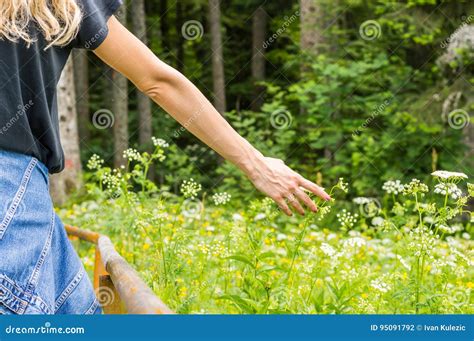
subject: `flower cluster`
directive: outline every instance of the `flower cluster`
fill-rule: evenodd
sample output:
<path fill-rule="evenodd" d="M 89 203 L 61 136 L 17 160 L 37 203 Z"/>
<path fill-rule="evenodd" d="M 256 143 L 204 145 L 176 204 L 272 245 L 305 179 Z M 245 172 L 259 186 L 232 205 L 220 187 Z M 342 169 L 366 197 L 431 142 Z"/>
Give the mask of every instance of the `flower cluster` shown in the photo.
<path fill-rule="evenodd" d="M 462 192 L 455 183 L 448 183 L 442 182 L 436 185 L 435 186 L 434 193 L 450 196 L 451 198 L 455 200 L 461 197 L 462 196 Z"/>
<path fill-rule="evenodd" d="M 349 184 L 346 182 L 343 181 L 345 180 L 341 177 L 336 185 L 336 187 L 343 191 L 343 192 L 347 193 L 349 188 Z"/>
<path fill-rule="evenodd" d="M 166 140 L 160 138 L 152 137 L 152 142 L 155 147 L 166 148 L 170 147 L 169 146 L 169 143 L 165 141 Z"/>
<path fill-rule="evenodd" d="M 130 161 L 140 161 L 141 157 L 141 155 L 137 150 L 132 148 L 129 148 L 123 152 L 123 156 L 124 158 L 129 160 Z"/>
<path fill-rule="evenodd" d="M 390 181 L 386 181 L 383 185 L 382 188 L 386 193 L 391 194 L 397 195 L 403 192 L 404 188 L 404 185 L 399 181 L 401 180 L 394 180 L 396 181 L 388 180 Z"/>
<path fill-rule="evenodd" d="M 344 209 L 339 213 L 337 214 L 337 218 L 343 228 L 352 228 L 355 224 L 357 222 L 358 214 L 353 214 L 345 209 Z"/>
<path fill-rule="evenodd" d="M 336 251 L 332 246 L 327 243 L 322 243 L 321 246 L 321 251 L 326 255 L 329 257 L 333 257 L 337 252 Z"/>
<path fill-rule="evenodd" d="M 104 160 L 100 158 L 97 154 L 95 154 L 88 160 L 87 167 L 90 170 L 97 170 L 101 168 L 104 163 Z"/>
<path fill-rule="evenodd" d="M 212 197 L 212 201 L 213 199 L 215 206 L 224 205 L 231 201 L 231 195 L 226 192 L 221 192 L 223 193 L 215 193 Z"/>
<path fill-rule="evenodd" d="M 120 185 L 122 178 L 122 174 L 116 169 L 115 168 L 112 172 L 108 172 L 102 175 L 101 179 L 102 183 L 106 186 L 107 190 L 112 197 L 116 197 L 119 196 L 120 190 Z"/>
<path fill-rule="evenodd" d="M 190 180 L 184 180 L 180 188 L 181 192 L 185 198 L 195 198 L 202 189 L 202 188 L 201 184 L 196 183 L 192 177 Z"/>
<path fill-rule="evenodd" d="M 370 286 L 381 293 L 387 293 L 391 288 L 391 286 L 382 280 L 378 278 L 371 281 Z"/>
<path fill-rule="evenodd" d="M 352 200 L 355 204 L 360 205 L 364 205 L 369 204 L 373 200 L 372 198 L 362 197 L 357 197 Z"/>
<path fill-rule="evenodd" d="M 429 191 L 429 190 L 428 186 L 417 179 L 412 179 L 410 183 L 405 185 L 404 188 L 404 194 L 409 195 L 415 195 L 419 192 L 421 195 L 425 195 L 423 194 Z"/>
<path fill-rule="evenodd" d="M 466 174 L 459 172 L 455 172 L 440 170 L 432 173 L 430 174 L 433 176 L 444 182 L 449 181 L 456 182 L 464 179 L 468 179 L 468 177 Z"/>

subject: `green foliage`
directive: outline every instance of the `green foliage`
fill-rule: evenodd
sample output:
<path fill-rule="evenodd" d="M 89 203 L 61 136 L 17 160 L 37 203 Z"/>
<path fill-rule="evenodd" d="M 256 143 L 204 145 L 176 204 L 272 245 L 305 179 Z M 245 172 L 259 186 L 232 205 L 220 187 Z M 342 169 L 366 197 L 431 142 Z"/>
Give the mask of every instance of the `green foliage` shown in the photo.
<path fill-rule="evenodd" d="M 433 174 L 437 183 L 432 189 L 416 178 L 406 184 L 393 181 L 384 184 L 384 197 L 355 197 L 353 204 L 318 201 L 319 212 L 302 217 L 285 217 L 270 199 L 252 201 L 246 208 L 223 192 L 210 197 L 195 180 L 183 181 L 180 187 L 182 195 L 171 194 L 166 186 L 157 187 L 147 180 L 147 171 L 153 161 L 159 169 L 169 154 L 167 145 L 155 139 L 156 150 L 151 154 L 126 151 L 129 162 L 127 169 L 110 170 L 97 155 L 87 164 L 91 171 L 87 199 L 62 210 L 58 213 L 69 223 L 110 235 L 122 255 L 133 264 L 160 298 L 178 313 L 240 313 L 245 314 L 312 313 L 338 314 L 349 313 L 416 313 L 433 314 L 472 313 L 472 291 L 474 287 L 472 225 L 466 205 L 474 193 L 473 185 L 469 184 L 465 194 L 465 175 L 461 173 L 439 172 Z M 342 178 L 328 192 L 333 198 L 348 190 L 348 184 Z M 88 269 L 92 267 L 93 249 L 82 248 L 80 252 Z"/>

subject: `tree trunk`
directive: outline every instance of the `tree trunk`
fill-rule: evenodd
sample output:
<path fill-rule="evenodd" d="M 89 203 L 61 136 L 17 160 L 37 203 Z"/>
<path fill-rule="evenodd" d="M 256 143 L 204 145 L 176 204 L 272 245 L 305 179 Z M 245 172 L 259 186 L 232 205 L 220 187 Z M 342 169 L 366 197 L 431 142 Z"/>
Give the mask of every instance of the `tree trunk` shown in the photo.
<path fill-rule="evenodd" d="M 113 127 L 114 137 L 114 166 L 117 168 L 127 163 L 122 153 L 129 147 L 128 115 L 128 80 L 122 75 L 114 70 L 112 70 L 111 75 L 113 92 L 112 93 L 112 111 L 115 118 L 115 122 Z M 117 14 L 117 17 L 122 24 L 126 25 L 127 19 L 126 10 L 126 6 L 122 6 Z"/>
<path fill-rule="evenodd" d="M 319 53 L 324 44 L 324 20 L 322 8 L 318 0 L 300 0 L 301 12 L 300 11 L 301 19 L 301 48 L 304 53 L 308 53 L 312 55 L 315 55 Z"/>
<path fill-rule="evenodd" d="M 89 79 L 87 51 L 77 49 L 73 51 L 74 78 L 75 82 L 76 98 L 76 106 L 78 118 L 79 138 L 81 143 L 89 141 L 90 137 L 89 127 L 90 117 L 90 113 L 89 108 L 90 104 L 89 87 Z"/>
<path fill-rule="evenodd" d="M 225 82 L 224 65 L 222 39 L 221 28 L 221 19 L 220 0 L 209 0 L 209 12 L 210 30 L 211 38 L 212 60 L 213 87 L 214 95 L 214 106 L 216 107 L 217 111 L 224 115 L 226 108 L 226 99 Z"/>
<path fill-rule="evenodd" d="M 161 43 L 164 50 L 168 49 L 169 47 L 169 35 L 168 14 L 168 1 L 166 0 L 160 0 L 159 5 L 160 3 L 160 28 L 162 36 L 162 43 Z"/>
<path fill-rule="evenodd" d="M 308 57 L 307 58 L 310 63 L 317 54 L 324 52 L 325 46 L 324 32 L 325 28 L 324 21 L 325 23 L 324 12 L 322 6 L 321 1 L 317 0 L 300 0 L 301 39 L 300 45 L 301 45 L 302 56 Z M 324 157 L 331 163 L 334 157 L 333 152 L 328 146 L 324 150 Z M 310 69 L 305 59 L 303 60 L 301 70 L 302 73 L 308 72 Z M 301 114 L 305 114 L 305 109 L 301 107 Z M 333 113 L 333 118 L 337 118 L 337 113 Z"/>
<path fill-rule="evenodd" d="M 267 14 L 262 6 L 259 6 L 257 10 L 254 12 L 252 20 L 252 40 L 253 44 L 252 61 L 252 76 L 254 83 L 254 97 L 251 105 L 252 111 L 259 111 L 263 103 L 264 87 L 255 83 L 262 82 L 265 78 L 266 65 L 265 62 L 265 52 L 264 45 L 267 33 Z"/>
<path fill-rule="evenodd" d="M 53 200 L 56 204 L 60 205 L 64 203 L 70 193 L 79 189 L 83 183 L 81 178 L 82 170 L 80 159 L 79 137 L 76 105 L 76 96 L 74 82 L 74 70 L 72 57 L 70 58 L 65 67 L 59 82 L 57 94 L 58 102 L 58 110 L 61 140 L 65 156 L 65 168 L 62 173 L 51 176 L 51 185 L 50 189 Z"/>
<path fill-rule="evenodd" d="M 137 107 L 139 114 L 139 142 L 141 146 L 149 147 L 151 143 L 152 131 L 152 109 L 151 100 L 143 93 L 137 90 Z M 135 34 L 146 46 L 148 42 L 146 31 L 146 25 L 145 0 L 133 0 L 131 4 L 133 30 Z"/>
<path fill-rule="evenodd" d="M 178 32 L 176 43 L 176 56 L 177 62 L 176 60 L 177 69 L 183 73 L 185 65 L 184 62 L 184 38 L 181 33 L 182 27 L 184 23 L 183 15 L 184 5 L 182 2 L 177 1 L 176 6 L 176 18 L 175 22 L 176 32 Z"/>

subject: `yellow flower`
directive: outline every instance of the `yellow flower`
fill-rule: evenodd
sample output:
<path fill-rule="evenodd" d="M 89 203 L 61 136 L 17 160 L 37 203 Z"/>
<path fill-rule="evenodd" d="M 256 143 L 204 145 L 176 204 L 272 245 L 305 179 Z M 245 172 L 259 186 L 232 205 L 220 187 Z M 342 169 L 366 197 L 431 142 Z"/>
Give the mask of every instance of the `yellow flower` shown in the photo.
<path fill-rule="evenodd" d="M 144 244 L 143 245 L 143 250 L 146 251 L 150 248 L 150 244 L 146 243 Z"/>
<path fill-rule="evenodd" d="M 467 282 L 466 286 L 468 286 L 466 287 L 470 289 L 474 288 L 474 282 Z"/>
<path fill-rule="evenodd" d="M 366 293 L 364 293 L 360 296 L 364 299 L 366 299 L 370 296 Z"/>
<path fill-rule="evenodd" d="M 179 297 L 181 298 L 185 298 L 187 295 L 187 288 L 185 287 L 181 287 L 179 290 Z"/>
<path fill-rule="evenodd" d="M 318 278 L 315 282 L 316 287 L 321 288 L 323 287 L 324 283 L 324 281 L 320 278 Z"/>

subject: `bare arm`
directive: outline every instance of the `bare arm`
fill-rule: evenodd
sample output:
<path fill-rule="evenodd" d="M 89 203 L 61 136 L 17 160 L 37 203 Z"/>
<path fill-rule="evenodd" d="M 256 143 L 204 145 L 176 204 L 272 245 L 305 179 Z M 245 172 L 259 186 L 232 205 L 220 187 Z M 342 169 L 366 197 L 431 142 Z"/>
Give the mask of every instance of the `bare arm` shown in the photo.
<path fill-rule="evenodd" d="M 291 215 L 291 211 L 287 205 L 286 200 L 301 214 L 305 213 L 299 201 L 315 212 L 317 207 L 300 187 L 306 188 L 327 201 L 331 198 L 321 188 L 287 167 L 282 161 L 265 157 L 234 130 L 205 97 L 185 76 L 159 59 L 151 50 L 125 28 L 116 18 L 112 17 L 108 23 L 110 31 L 105 41 L 94 51 L 99 58 L 133 82 L 139 90 L 146 94 L 182 125 L 197 137 L 227 160 L 239 167 L 249 178 L 258 189 L 276 201 L 280 207 L 286 214 Z"/>

